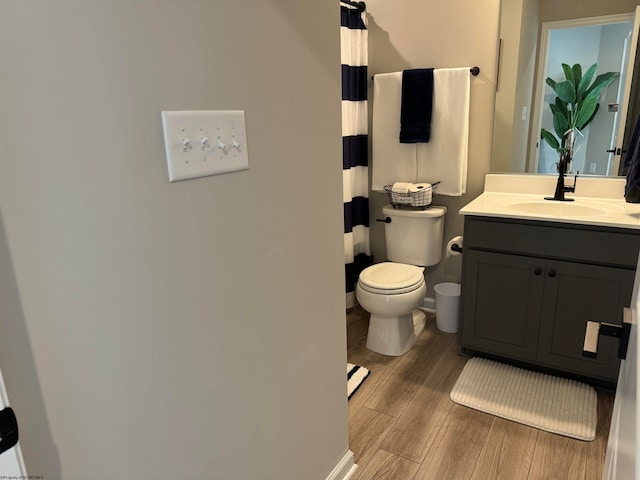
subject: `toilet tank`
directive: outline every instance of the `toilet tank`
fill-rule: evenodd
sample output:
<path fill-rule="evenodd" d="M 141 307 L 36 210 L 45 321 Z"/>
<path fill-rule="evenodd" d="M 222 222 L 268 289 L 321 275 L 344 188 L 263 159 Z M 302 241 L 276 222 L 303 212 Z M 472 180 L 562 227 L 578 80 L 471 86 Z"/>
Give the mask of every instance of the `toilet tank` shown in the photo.
<path fill-rule="evenodd" d="M 389 204 L 382 208 L 384 217 L 389 217 L 391 221 L 385 224 L 385 239 L 387 259 L 391 261 L 421 266 L 430 266 L 439 263 L 442 255 L 444 227 L 444 218 L 447 208 L 442 206 L 432 206 L 423 210 L 410 208 L 410 209 L 395 208 Z"/>

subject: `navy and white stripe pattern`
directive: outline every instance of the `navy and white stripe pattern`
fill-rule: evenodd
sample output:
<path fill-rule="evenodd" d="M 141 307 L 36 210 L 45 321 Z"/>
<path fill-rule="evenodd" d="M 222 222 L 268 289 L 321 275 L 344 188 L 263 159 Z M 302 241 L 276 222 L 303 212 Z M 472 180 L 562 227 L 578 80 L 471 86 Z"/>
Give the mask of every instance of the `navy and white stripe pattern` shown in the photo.
<path fill-rule="evenodd" d="M 341 42 L 343 167 L 344 236 L 346 297 L 347 308 L 357 305 L 354 290 L 360 272 L 372 263 L 369 240 L 368 164 L 368 119 L 367 90 L 368 36 L 365 13 L 345 6 L 341 6 Z"/>
<path fill-rule="evenodd" d="M 369 376 L 370 372 L 369 370 L 363 367 L 349 363 L 347 363 L 347 393 L 349 400 L 362 384 L 367 377 Z"/>

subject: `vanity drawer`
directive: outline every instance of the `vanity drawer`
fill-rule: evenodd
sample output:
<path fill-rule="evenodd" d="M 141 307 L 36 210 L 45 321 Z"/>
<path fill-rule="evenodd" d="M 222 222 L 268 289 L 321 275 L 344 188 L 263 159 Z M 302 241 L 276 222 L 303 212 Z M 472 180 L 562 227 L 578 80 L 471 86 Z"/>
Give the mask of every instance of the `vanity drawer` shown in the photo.
<path fill-rule="evenodd" d="M 534 221 L 521 221 L 510 219 L 506 222 L 500 219 L 466 216 L 465 221 L 465 249 L 470 249 L 538 256 L 598 264 L 626 267 L 635 269 L 640 249 L 640 231 L 613 228 L 587 227 L 581 225 Z"/>

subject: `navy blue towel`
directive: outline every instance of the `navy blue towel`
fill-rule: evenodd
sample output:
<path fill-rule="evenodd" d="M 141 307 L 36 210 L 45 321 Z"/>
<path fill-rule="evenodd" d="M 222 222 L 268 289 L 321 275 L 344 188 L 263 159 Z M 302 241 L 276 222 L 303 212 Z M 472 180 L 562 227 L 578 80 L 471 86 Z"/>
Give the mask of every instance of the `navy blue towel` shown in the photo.
<path fill-rule="evenodd" d="M 400 143 L 408 143 L 429 142 L 430 137 L 433 97 L 433 68 L 419 69 L 404 70 L 402 80 L 401 114 L 400 123 L 400 132 L 399 139 Z"/>
<path fill-rule="evenodd" d="M 626 155 L 624 168 L 623 172 L 626 176 L 625 194 L 624 194 L 626 202 L 631 203 L 640 203 L 640 116 L 636 121 L 631 140 L 629 145 L 629 149 Z"/>

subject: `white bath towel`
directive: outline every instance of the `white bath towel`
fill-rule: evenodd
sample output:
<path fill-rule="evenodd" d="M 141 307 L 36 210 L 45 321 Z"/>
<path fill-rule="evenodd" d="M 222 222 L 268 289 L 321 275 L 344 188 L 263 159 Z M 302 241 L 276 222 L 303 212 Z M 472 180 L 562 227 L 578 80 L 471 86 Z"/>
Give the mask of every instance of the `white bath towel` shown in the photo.
<path fill-rule="evenodd" d="M 470 82 L 469 67 L 459 68 L 438 69 L 434 70 L 434 91 L 431 136 L 430 143 L 417 143 L 417 177 L 415 181 L 432 183 L 440 181 L 437 191 L 438 194 L 454 196 L 460 196 L 466 192 L 466 186 L 468 155 Z"/>
<path fill-rule="evenodd" d="M 384 185 L 391 185 L 397 181 L 412 182 L 417 180 L 416 144 L 401 144 L 399 141 L 402 81 L 402 72 L 380 74 L 374 75 L 373 102 L 373 118 L 371 135 L 372 141 L 372 191 L 384 191 Z"/>
<path fill-rule="evenodd" d="M 470 93 L 470 77 L 469 67 L 434 70 L 434 92 L 430 143 L 404 144 L 399 142 L 402 81 L 402 72 L 379 74 L 374 76 L 372 140 L 372 191 L 384 191 L 384 186 L 400 181 L 417 183 L 422 182 L 439 183 L 437 194 L 456 196 L 460 196 L 466 192 L 466 184 L 468 157 L 469 107 Z"/>

